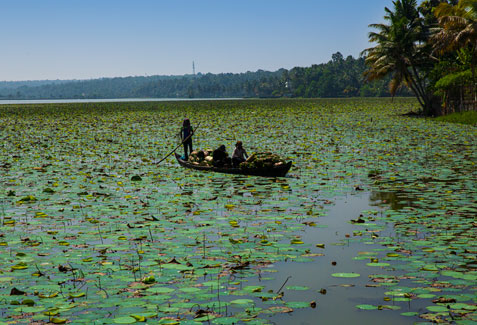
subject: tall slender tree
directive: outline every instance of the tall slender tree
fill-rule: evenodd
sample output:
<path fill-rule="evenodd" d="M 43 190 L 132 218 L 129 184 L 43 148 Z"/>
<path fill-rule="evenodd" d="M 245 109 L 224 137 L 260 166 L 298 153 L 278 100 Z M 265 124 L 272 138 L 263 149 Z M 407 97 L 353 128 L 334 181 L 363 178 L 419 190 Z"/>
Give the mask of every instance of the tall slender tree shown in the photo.
<path fill-rule="evenodd" d="M 386 23 L 368 25 L 378 31 L 369 33 L 369 41 L 377 45 L 362 51 L 366 56 L 365 60 L 369 68 L 365 73 L 366 78 L 370 81 L 383 78 L 389 74 L 393 75 L 388 87 L 393 96 L 400 87 L 406 85 L 413 91 L 425 113 L 429 115 L 432 111 L 431 94 L 428 89 L 427 79 L 421 68 L 429 64 L 426 42 L 429 35 L 417 8 L 417 0 L 395 0 L 393 10 L 386 7 L 384 19 Z"/>

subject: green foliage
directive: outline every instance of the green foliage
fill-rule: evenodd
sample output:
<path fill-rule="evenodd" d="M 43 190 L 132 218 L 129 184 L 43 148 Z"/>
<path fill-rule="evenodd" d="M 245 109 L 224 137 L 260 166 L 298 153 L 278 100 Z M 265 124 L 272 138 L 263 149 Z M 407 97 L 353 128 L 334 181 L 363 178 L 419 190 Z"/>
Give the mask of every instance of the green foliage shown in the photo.
<path fill-rule="evenodd" d="M 437 117 L 436 120 L 439 121 L 454 123 L 466 124 L 471 125 L 477 126 L 477 111 L 466 111 L 468 112 L 464 112 L 454 113 L 444 116 Z"/>
<path fill-rule="evenodd" d="M 440 79 L 436 82 L 435 87 L 437 89 L 448 89 L 452 87 L 460 86 L 469 82 L 472 78 L 472 73 L 469 69 L 465 71 L 458 72 L 450 74 L 449 74 Z"/>
<path fill-rule="evenodd" d="M 387 76 L 392 76 L 389 85 L 389 92 L 393 95 L 404 85 L 412 90 L 426 114 L 430 114 L 431 104 L 431 94 L 427 87 L 427 80 L 426 73 L 432 69 L 429 67 L 430 49 L 426 44 L 429 34 L 417 7 L 417 0 L 400 0 L 393 2 L 393 9 L 385 8 L 386 13 L 384 17 L 386 23 L 369 25 L 377 31 L 369 33 L 369 40 L 377 45 L 364 51 L 369 68 L 365 73 L 368 80 L 380 80 Z"/>
<path fill-rule="evenodd" d="M 466 101 L 475 101 L 475 88 L 473 80 L 475 76 L 475 63 L 477 59 L 477 53 L 475 45 L 476 40 L 477 2 L 473 0 L 448 1 L 434 0 L 422 1 L 419 7 L 416 0 L 395 0 L 392 9 L 385 8 L 385 24 L 372 24 L 371 27 L 378 31 L 369 33 L 369 40 L 377 45 L 364 51 L 369 69 L 365 72 L 369 80 L 381 79 L 387 76 L 393 76 L 389 85 L 392 95 L 403 85 L 407 86 L 414 93 L 426 115 L 437 115 L 442 112 L 440 101 L 445 100 L 446 104 L 446 111 L 462 109 Z M 448 91 L 452 88 L 459 90 L 468 87 L 472 88 L 472 94 L 466 98 L 462 97 L 463 91 Z M 456 107 L 449 107 L 449 103 Z"/>
<path fill-rule="evenodd" d="M 58 99 L 107 98 L 237 98 L 304 97 L 308 98 L 325 97 L 379 97 L 390 96 L 386 86 L 389 79 L 367 83 L 362 76 L 366 68 L 363 58 L 354 59 L 351 55 L 345 59 L 340 52 L 334 54 L 329 62 L 304 68 L 296 67 L 290 70 L 281 69 L 274 72 L 269 72 L 261 70 L 237 74 L 228 73 L 218 74 L 205 74 L 178 76 L 165 76 L 110 78 L 91 80 L 55 82 L 24 82 L 0 83 L 0 99 Z M 410 92 L 404 90 L 397 95 L 410 96 Z"/>

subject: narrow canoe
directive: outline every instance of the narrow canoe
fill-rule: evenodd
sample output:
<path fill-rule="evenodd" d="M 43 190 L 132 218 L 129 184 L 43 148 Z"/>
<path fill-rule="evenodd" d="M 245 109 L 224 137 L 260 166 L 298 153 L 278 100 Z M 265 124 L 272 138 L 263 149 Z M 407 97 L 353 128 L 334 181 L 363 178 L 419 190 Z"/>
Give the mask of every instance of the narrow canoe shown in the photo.
<path fill-rule="evenodd" d="M 187 161 L 183 160 L 179 154 L 175 153 L 175 156 L 179 164 L 184 167 L 197 170 L 216 172 L 222 173 L 248 175 L 270 177 L 284 177 L 290 169 L 292 164 L 291 161 L 287 163 L 280 166 L 274 167 L 267 169 L 250 169 L 244 170 L 239 168 L 227 167 L 202 166 L 196 165 Z"/>

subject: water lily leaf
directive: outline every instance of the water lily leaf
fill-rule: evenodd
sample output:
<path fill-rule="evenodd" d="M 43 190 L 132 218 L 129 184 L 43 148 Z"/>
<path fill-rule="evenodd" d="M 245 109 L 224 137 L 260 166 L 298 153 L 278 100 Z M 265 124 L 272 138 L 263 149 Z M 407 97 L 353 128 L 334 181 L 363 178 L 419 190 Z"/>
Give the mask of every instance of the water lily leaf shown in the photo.
<path fill-rule="evenodd" d="M 17 264 L 12 266 L 11 269 L 14 270 L 20 270 L 27 269 L 28 267 L 27 263 L 21 262 Z"/>
<path fill-rule="evenodd" d="M 15 311 L 26 313 L 36 313 L 44 311 L 46 308 L 41 306 L 37 306 L 29 307 L 31 306 L 26 307 L 22 306 L 15 309 Z"/>
<path fill-rule="evenodd" d="M 286 302 L 285 304 L 286 306 L 294 309 L 301 308 L 306 308 L 310 307 L 310 302 L 292 301 L 290 302 Z"/>
<path fill-rule="evenodd" d="M 436 296 L 433 294 L 420 294 L 416 296 L 419 298 L 424 299 L 430 299 Z"/>
<path fill-rule="evenodd" d="M 421 269 L 425 271 L 438 271 L 439 269 L 436 265 L 432 264 L 426 264 L 428 265 L 424 265 Z"/>
<path fill-rule="evenodd" d="M 391 310 L 398 310 L 402 308 L 400 306 L 392 305 L 379 305 L 378 308 L 380 310 L 384 309 Z"/>
<path fill-rule="evenodd" d="M 21 303 L 22 305 L 33 306 L 35 305 L 35 301 L 31 299 L 23 299 Z"/>
<path fill-rule="evenodd" d="M 211 322 L 214 324 L 226 325 L 233 324 L 238 324 L 240 321 L 240 319 L 233 317 L 219 317 L 221 318 L 216 318 Z"/>
<path fill-rule="evenodd" d="M 235 300 L 230 301 L 231 306 L 232 305 L 245 306 L 253 305 L 254 303 L 254 301 L 250 299 L 237 299 Z"/>
<path fill-rule="evenodd" d="M 165 294 L 170 293 L 175 291 L 175 289 L 164 287 L 153 287 L 148 289 L 145 291 L 150 292 L 156 294 Z"/>
<path fill-rule="evenodd" d="M 243 288 L 243 291 L 252 292 L 260 292 L 265 288 L 262 286 L 247 286 Z"/>
<path fill-rule="evenodd" d="M 355 307 L 362 310 L 377 310 L 378 308 L 378 307 L 373 305 L 367 304 L 359 304 L 361 305 L 356 305 Z"/>
<path fill-rule="evenodd" d="M 400 315 L 408 317 L 418 316 L 420 314 L 417 312 L 404 312 L 400 314 Z"/>
<path fill-rule="evenodd" d="M 214 319 L 216 316 L 212 314 L 207 314 L 207 315 L 200 317 L 194 319 L 194 321 L 200 322 L 204 322 L 208 321 L 207 322 Z"/>
<path fill-rule="evenodd" d="M 301 240 L 297 239 L 292 239 L 290 243 L 293 245 L 303 244 L 305 243 Z"/>
<path fill-rule="evenodd" d="M 361 274 L 350 272 L 352 273 L 333 273 L 332 275 L 333 277 L 346 278 L 350 278 L 359 277 L 360 275 Z"/>
<path fill-rule="evenodd" d="M 448 310 L 446 306 L 441 306 L 438 305 L 434 306 L 429 306 L 425 308 L 432 312 L 447 312 Z"/>
<path fill-rule="evenodd" d="M 303 286 L 286 286 L 286 289 L 289 290 L 296 290 L 298 291 L 309 290 L 309 287 Z"/>
<path fill-rule="evenodd" d="M 146 317 L 142 315 L 138 315 L 132 314 L 129 316 L 133 318 L 138 322 L 144 322 L 146 321 Z"/>
<path fill-rule="evenodd" d="M 188 287 L 190 288 L 180 288 L 179 290 L 186 293 L 196 293 L 202 291 L 200 288 L 192 287 Z"/>
<path fill-rule="evenodd" d="M 476 305 L 472 305 L 463 303 L 454 303 L 449 305 L 449 307 L 452 309 L 458 309 L 469 310 L 473 311 L 477 310 L 477 306 Z"/>
<path fill-rule="evenodd" d="M 113 322 L 116 324 L 131 324 L 136 323 L 136 319 L 130 316 L 124 316 L 122 317 L 118 317 L 113 319 Z"/>

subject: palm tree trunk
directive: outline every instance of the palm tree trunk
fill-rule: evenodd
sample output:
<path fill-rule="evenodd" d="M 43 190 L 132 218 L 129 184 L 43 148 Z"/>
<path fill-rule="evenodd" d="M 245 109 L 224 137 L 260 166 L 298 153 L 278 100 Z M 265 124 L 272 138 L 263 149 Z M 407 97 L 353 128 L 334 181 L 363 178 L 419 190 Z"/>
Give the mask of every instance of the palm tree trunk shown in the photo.
<path fill-rule="evenodd" d="M 429 116 L 432 112 L 431 102 L 426 91 L 422 80 L 419 76 L 419 74 L 414 64 L 411 63 L 412 73 L 410 73 L 410 75 L 413 80 L 415 84 L 415 86 L 419 91 L 419 93 L 424 103 L 424 113 Z"/>
<path fill-rule="evenodd" d="M 415 76 L 414 78 L 413 74 L 408 72 L 406 75 L 406 78 L 407 82 L 411 89 L 415 94 L 425 114 L 429 114 L 430 109 L 429 105 L 429 101 L 423 89 L 422 85 L 417 82 Z"/>
<path fill-rule="evenodd" d="M 408 81 L 408 85 L 414 93 L 420 105 L 422 110 L 426 109 L 425 108 L 425 104 L 422 100 L 418 90 L 415 87 L 415 86 L 412 81 Z M 421 112 L 422 111 L 418 112 L 421 113 Z"/>
<path fill-rule="evenodd" d="M 476 46 L 473 46 L 471 61 L 471 65 L 472 81 L 471 90 L 472 88 L 472 109 L 475 110 L 476 110 L 476 102 L 477 100 L 476 95 L 475 76 L 475 64 L 476 50 Z"/>

